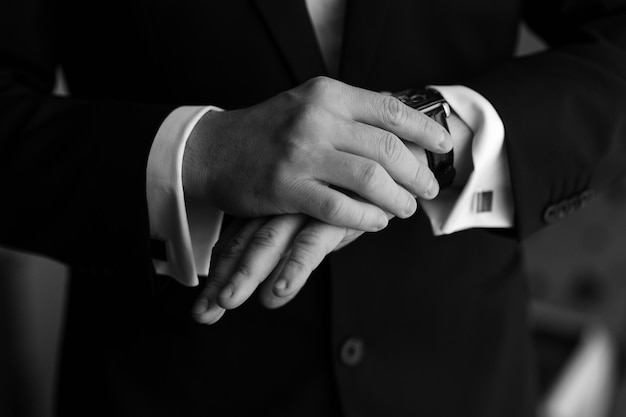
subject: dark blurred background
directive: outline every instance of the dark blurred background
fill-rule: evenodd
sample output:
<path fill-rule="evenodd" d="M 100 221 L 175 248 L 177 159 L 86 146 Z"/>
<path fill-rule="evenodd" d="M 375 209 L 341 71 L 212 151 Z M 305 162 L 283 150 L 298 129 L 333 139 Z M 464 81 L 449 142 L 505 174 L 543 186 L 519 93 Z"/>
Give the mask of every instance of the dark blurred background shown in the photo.
<path fill-rule="evenodd" d="M 614 417 L 626 415 L 626 386 L 623 382 L 622 356 L 626 345 L 623 331 L 626 320 L 626 182 L 621 182 L 592 201 L 586 210 L 582 210 L 561 223 L 539 233 L 525 243 L 528 267 L 532 278 L 530 284 L 534 302 L 530 309 L 537 352 L 538 373 L 542 397 L 542 417 Z M 67 280 L 65 267 L 50 260 L 0 248 L 0 417 L 51 417 Z M 542 49 L 543 45 L 522 26 L 518 54 L 528 54 Z M 57 94 L 65 94 L 62 79 L 57 88 Z"/>

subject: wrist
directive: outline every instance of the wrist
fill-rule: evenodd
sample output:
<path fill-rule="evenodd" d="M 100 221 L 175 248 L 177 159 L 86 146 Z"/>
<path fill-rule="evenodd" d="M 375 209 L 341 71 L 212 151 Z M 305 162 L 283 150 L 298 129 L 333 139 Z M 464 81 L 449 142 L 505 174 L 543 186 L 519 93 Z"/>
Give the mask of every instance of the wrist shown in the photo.
<path fill-rule="evenodd" d="M 185 145 L 182 164 L 182 181 L 184 194 L 186 198 L 201 199 L 206 196 L 209 182 L 209 173 L 208 166 L 213 164 L 208 163 L 206 157 L 215 153 L 209 148 L 211 147 L 210 138 L 215 137 L 215 127 L 214 122 L 221 112 L 213 111 L 208 111 L 195 123 Z M 212 166 L 213 170 L 217 167 Z"/>

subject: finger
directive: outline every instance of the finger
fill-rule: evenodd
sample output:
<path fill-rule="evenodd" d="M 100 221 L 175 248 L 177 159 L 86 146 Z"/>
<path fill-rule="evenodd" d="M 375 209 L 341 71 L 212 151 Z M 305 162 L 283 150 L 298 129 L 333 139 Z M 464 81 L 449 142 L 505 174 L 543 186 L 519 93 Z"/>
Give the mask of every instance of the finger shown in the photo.
<path fill-rule="evenodd" d="M 274 293 L 274 286 L 282 271 L 290 253 L 290 249 L 284 258 L 282 258 L 268 277 L 261 285 L 259 291 L 259 297 L 261 304 L 268 308 L 273 309 L 285 304 L 276 305 L 277 297 Z"/>
<path fill-rule="evenodd" d="M 364 231 L 375 232 L 383 229 L 388 225 L 388 220 L 384 211 L 375 205 L 350 197 L 345 193 L 334 189 L 325 184 L 312 180 L 302 184 L 299 192 L 292 203 L 295 210 L 327 223 L 342 227 L 346 227 Z"/>
<path fill-rule="evenodd" d="M 281 215 L 273 218 L 254 232 L 231 277 L 221 291 L 218 297 L 218 304 L 222 307 L 228 309 L 236 308 L 245 302 L 262 282 L 270 275 L 288 249 L 295 236 L 309 218 L 303 215 Z"/>
<path fill-rule="evenodd" d="M 384 210 L 392 213 L 399 217 L 404 218 L 411 216 L 417 208 L 417 203 L 412 195 L 393 180 L 380 164 L 360 156 L 330 149 L 320 151 L 321 161 L 314 175 L 322 181 L 356 193 L 365 200 Z M 428 170 L 424 170 L 424 177 L 433 176 Z M 422 177 L 421 182 L 425 182 Z M 423 189 L 421 194 L 425 194 Z"/>
<path fill-rule="evenodd" d="M 410 142 L 403 143 L 398 137 L 391 133 L 375 127 L 353 122 L 344 122 L 334 142 L 336 149 L 361 156 L 368 159 L 378 162 L 393 179 L 411 193 L 422 198 L 434 198 L 438 192 L 438 184 L 433 174 L 430 170 L 424 156 L 424 162 L 417 158 L 406 145 L 418 146 Z"/>
<path fill-rule="evenodd" d="M 341 249 L 345 247 L 351 243 L 363 234 L 364 232 L 352 229 L 346 229 L 346 233 L 345 235 L 340 242 L 332 251 L 336 251 Z"/>
<path fill-rule="evenodd" d="M 426 154 L 423 148 L 411 142 L 403 142 L 404 144 L 407 148 L 420 163 L 427 166 L 428 162 Z"/>
<path fill-rule="evenodd" d="M 294 298 L 306 282 L 313 270 L 318 267 L 327 254 L 337 247 L 345 236 L 347 229 L 327 224 L 314 220 L 301 230 L 294 240 L 291 251 L 278 272 L 276 279 L 272 287 L 273 296 L 267 296 L 262 298 L 266 306 L 270 308 L 280 307 Z"/>
<path fill-rule="evenodd" d="M 453 144 L 451 136 L 444 127 L 419 111 L 408 106 L 395 97 L 377 93 L 363 89 L 347 86 L 348 93 L 342 96 L 352 119 L 386 130 L 407 141 L 413 142 L 433 152 L 445 153 L 451 150 Z"/>
<path fill-rule="evenodd" d="M 242 221 L 237 221 L 228 228 L 223 237 L 219 240 L 214 249 L 212 254 L 211 267 L 206 283 L 205 287 L 198 297 L 192 309 L 192 315 L 197 322 L 204 324 L 212 324 L 216 322 L 223 316 L 225 309 L 217 303 L 217 299 L 219 294 L 236 267 L 237 263 L 243 254 L 247 246 L 255 231 L 259 229 L 267 220 L 267 218 L 259 218 L 254 220 Z"/>

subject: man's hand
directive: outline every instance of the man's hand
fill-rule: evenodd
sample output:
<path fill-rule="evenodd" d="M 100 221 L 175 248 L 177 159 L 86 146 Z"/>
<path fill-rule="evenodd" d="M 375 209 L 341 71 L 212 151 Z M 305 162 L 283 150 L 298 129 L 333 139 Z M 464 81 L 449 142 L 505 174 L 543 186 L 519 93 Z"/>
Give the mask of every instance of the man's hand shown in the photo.
<path fill-rule="evenodd" d="M 319 265 L 327 254 L 350 243 L 360 236 L 363 232 L 323 223 L 303 215 L 282 215 L 269 218 L 260 218 L 249 220 L 239 219 L 231 225 L 215 247 L 211 271 L 207 280 L 206 286 L 196 301 L 192 314 L 199 323 L 213 324 L 221 318 L 227 309 L 236 308 L 246 301 L 259 286 L 261 286 L 259 294 L 264 305 L 270 308 L 280 307 L 290 301 L 301 289 L 314 269 Z"/>
<path fill-rule="evenodd" d="M 186 197 L 200 199 L 209 198 L 221 209 L 236 216 L 257 217 L 285 213 L 303 213 L 326 223 L 366 231 L 376 231 L 386 227 L 387 221 L 386 211 L 404 219 L 413 214 L 417 206 L 414 196 L 431 199 L 438 194 L 438 185 L 427 165 L 417 160 L 399 138 L 435 152 L 447 152 L 453 146 L 450 136 L 439 124 L 393 97 L 353 87 L 331 79 L 319 77 L 258 105 L 241 110 L 207 113 L 193 130 L 185 150 L 183 166 L 183 184 Z"/>
<path fill-rule="evenodd" d="M 232 223 L 214 249 L 211 271 L 206 284 L 193 309 L 193 315 L 198 322 L 209 324 L 217 322 L 227 310 L 238 307 L 260 286 L 259 294 L 264 305 L 270 308 L 279 307 L 292 300 L 306 282 L 310 274 L 330 252 L 340 249 L 358 238 L 364 232 L 327 224 L 311 219 L 303 215 L 282 215 L 269 218 L 239 219 Z M 463 187 L 471 169 L 471 140 L 473 133 L 454 111 L 447 121 L 455 141 L 455 167 L 459 168 L 458 186 Z M 428 164 L 423 148 L 413 143 L 404 143 L 418 161 Z M 389 220 L 395 216 L 387 214 Z"/>

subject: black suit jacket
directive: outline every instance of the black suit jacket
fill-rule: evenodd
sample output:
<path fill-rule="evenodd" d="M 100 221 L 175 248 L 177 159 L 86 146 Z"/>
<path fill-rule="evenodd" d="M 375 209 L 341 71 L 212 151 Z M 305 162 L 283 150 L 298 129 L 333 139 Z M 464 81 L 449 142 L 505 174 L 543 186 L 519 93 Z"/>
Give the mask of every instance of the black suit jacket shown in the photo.
<path fill-rule="evenodd" d="M 214 104 L 228 109 L 251 105 L 326 71 L 303 2 L 291 0 L 113 0 L 104 3 L 69 0 L 10 0 L 0 4 L 0 181 L 3 197 L 0 212 L 0 243 L 48 255 L 72 265 L 72 275 L 60 385 L 60 415 L 232 415 L 465 416 L 528 416 L 533 414 L 532 364 L 526 322 L 527 296 L 518 241 L 559 216 L 544 214 L 555 203 L 563 214 L 575 210 L 580 193 L 599 188 L 622 175 L 626 152 L 626 1 L 452 0 L 447 2 L 348 0 L 340 80 L 374 90 L 394 91 L 425 84 L 464 84 L 481 93 L 493 104 L 504 121 L 516 211 L 515 228 L 509 231 L 475 230 L 434 238 L 424 213 L 393 222 L 384 232 L 365 235 L 348 247 L 330 256 L 292 303 L 276 311 L 267 311 L 253 301 L 227 315 L 218 325 L 208 327 L 193 323 L 188 312 L 197 291 L 153 274 L 145 197 L 145 166 L 153 136 L 167 113 L 180 104 Z M 520 59 L 511 57 L 521 18 L 554 47 L 548 52 Z M 56 66 L 63 66 L 72 98 L 50 97 Z"/>

